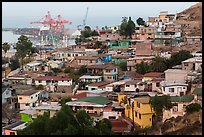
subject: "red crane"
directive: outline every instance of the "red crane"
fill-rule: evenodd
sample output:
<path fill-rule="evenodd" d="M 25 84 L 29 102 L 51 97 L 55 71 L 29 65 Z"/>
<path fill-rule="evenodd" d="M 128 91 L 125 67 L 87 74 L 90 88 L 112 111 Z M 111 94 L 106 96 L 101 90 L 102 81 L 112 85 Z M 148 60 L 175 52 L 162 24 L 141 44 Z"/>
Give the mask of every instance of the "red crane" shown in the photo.
<path fill-rule="evenodd" d="M 50 29 L 56 31 L 61 32 L 64 28 L 64 24 L 70 24 L 72 23 L 68 20 L 63 20 L 60 14 L 59 16 L 58 14 L 57 19 L 57 20 L 52 19 L 50 12 L 48 11 L 47 15 L 44 16 L 41 20 L 41 21 L 30 22 L 32 23 L 30 24 L 40 24 L 49 25 Z"/>

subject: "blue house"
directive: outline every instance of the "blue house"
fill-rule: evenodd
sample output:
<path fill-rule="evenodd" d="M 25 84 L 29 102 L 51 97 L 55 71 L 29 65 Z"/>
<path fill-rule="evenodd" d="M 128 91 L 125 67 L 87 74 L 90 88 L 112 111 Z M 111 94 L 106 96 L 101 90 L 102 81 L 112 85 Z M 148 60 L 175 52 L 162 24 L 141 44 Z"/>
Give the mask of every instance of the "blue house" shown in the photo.
<path fill-rule="evenodd" d="M 100 57 L 103 62 L 106 63 L 107 63 L 112 61 L 112 55 L 110 54 L 100 54 L 96 55 L 96 56 Z"/>

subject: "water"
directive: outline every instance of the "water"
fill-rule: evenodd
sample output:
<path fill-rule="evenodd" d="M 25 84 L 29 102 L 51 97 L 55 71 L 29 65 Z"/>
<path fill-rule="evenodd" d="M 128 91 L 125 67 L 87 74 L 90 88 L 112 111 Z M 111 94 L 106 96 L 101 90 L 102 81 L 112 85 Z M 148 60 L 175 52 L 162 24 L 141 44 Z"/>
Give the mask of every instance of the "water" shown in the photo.
<path fill-rule="evenodd" d="M 2 31 L 2 43 L 7 42 L 11 44 L 17 43 L 18 39 L 20 36 L 21 35 L 16 35 L 12 33 L 14 32 L 10 31 Z"/>

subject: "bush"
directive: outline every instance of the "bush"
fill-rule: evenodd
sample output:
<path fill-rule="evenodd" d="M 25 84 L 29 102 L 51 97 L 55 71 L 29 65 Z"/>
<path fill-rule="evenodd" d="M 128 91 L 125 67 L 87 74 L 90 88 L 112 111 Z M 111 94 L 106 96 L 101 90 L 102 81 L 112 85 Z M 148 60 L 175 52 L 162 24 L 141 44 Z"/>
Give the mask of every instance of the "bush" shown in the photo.
<path fill-rule="evenodd" d="M 64 71 L 64 73 L 71 73 L 72 69 L 70 68 L 66 68 Z"/>
<path fill-rule="evenodd" d="M 42 86 L 41 84 L 34 89 L 38 90 L 43 90 L 44 89 L 43 85 Z"/>
<path fill-rule="evenodd" d="M 201 109 L 201 105 L 196 103 L 193 103 L 191 104 L 187 106 L 186 105 L 186 109 L 187 113 L 197 112 Z"/>

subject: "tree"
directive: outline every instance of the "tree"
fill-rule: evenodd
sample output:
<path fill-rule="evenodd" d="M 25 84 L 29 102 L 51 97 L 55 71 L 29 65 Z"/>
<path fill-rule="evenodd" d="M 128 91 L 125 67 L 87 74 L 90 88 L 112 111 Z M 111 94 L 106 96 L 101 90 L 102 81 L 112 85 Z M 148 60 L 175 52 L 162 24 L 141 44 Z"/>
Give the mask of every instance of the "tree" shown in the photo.
<path fill-rule="evenodd" d="M 125 37 L 129 36 L 131 38 L 132 35 L 135 31 L 135 24 L 131 19 L 131 17 L 129 17 L 129 19 L 126 17 L 122 17 L 122 22 L 120 26 L 120 31 L 119 31 L 121 35 L 125 36 Z"/>
<path fill-rule="evenodd" d="M 6 42 L 2 44 L 2 49 L 3 49 L 5 53 L 5 57 L 8 50 L 9 50 L 11 46 Z"/>
<path fill-rule="evenodd" d="M 62 106 L 66 104 L 64 103 L 71 101 L 71 98 L 66 96 L 64 97 L 62 97 L 59 102 L 61 105 Z"/>
<path fill-rule="evenodd" d="M 159 72 L 163 72 L 167 69 L 166 60 L 164 58 L 157 56 L 154 58 L 153 59 L 151 63 L 151 65 L 154 71 Z"/>
<path fill-rule="evenodd" d="M 144 75 L 145 74 L 153 71 L 153 69 L 150 64 L 149 64 L 146 62 L 142 61 L 142 62 L 138 64 L 137 63 L 135 67 L 137 72 L 138 73 Z"/>
<path fill-rule="evenodd" d="M 127 71 L 127 62 L 122 62 L 119 64 L 119 68 L 120 67 L 122 71 Z"/>
<path fill-rule="evenodd" d="M 42 84 L 41 84 L 34 89 L 38 90 L 43 90 L 44 88 Z"/>
<path fill-rule="evenodd" d="M 99 135 L 109 135 L 113 134 L 111 130 L 112 129 L 112 125 L 110 121 L 109 120 L 105 118 L 106 119 L 103 119 L 96 123 L 96 128 L 98 129 Z"/>
<path fill-rule="evenodd" d="M 71 73 L 72 71 L 72 69 L 70 68 L 66 68 L 64 71 L 64 73 Z"/>
<path fill-rule="evenodd" d="M 58 68 L 52 68 L 51 70 L 56 74 L 62 72 L 62 70 Z"/>
<path fill-rule="evenodd" d="M 95 30 L 91 32 L 91 36 L 99 36 L 98 32 Z"/>
<path fill-rule="evenodd" d="M 16 70 L 18 68 L 20 68 L 20 64 L 18 58 L 11 58 L 9 66 L 11 69 L 11 71 Z"/>
<path fill-rule="evenodd" d="M 87 71 L 87 69 L 85 65 L 82 65 L 79 69 L 78 73 L 76 74 L 80 75 L 84 75 Z"/>
<path fill-rule="evenodd" d="M 180 50 L 182 51 L 172 53 L 171 55 L 170 62 L 172 64 L 168 65 L 171 67 L 176 65 L 180 65 L 182 61 L 186 60 L 187 59 L 194 57 L 193 56 L 190 52 L 185 50 Z"/>
<path fill-rule="evenodd" d="M 143 18 L 139 17 L 136 21 L 138 25 L 144 26 L 145 24 L 145 20 L 144 22 Z"/>
<path fill-rule="evenodd" d="M 17 115 L 17 113 L 14 107 L 12 106 L 8 103 L 3 103 L 2 106 L 2 118 L 4 118 L 8 120 L 8 124 L 11 124 L 13 119 L 15 119 Z"/>
<path fill-rule="evenodd" d="M 172 108 L 172 104 L 170 98 L 170 96 L 169 95 L 159 96 L 155 95 L 155 96 L 150 98 L 150 102 L 151 106 L 155 112 L 157 117 L 158 117 L 160 122 L 161 119 L 162 114 L 163 116 L 163 110 L 170 110 L 168 109 Z"/>
<path fill-rule="evenodd" d="M 196 103 L 193 103 L 191 104 L 187 106 L 186 105 L 186 109 L 187 113 L 197 112 L 201 109 L 201 105 Z"/>
<path fill-rule="evenodd" d="M 95 48 L 101 48 L 102 44 L 102 42 L 98 41 L 96 41 L 95 44 Z"/>
<path fill-rule="evenodd" d="M 18 42 L 16 44 L 16 51 L 17 49 L 16 56 L 19 57 L 21 60 L 21 64 L 23 70 L 23 59 L 27 56 L 25 55 L 30 55 L 31 53 L 32 48 L 32 44 L 30 40 L 28 39 L 29 38 L 23 35 L 21 35 L 19 39 L 18 37 Z"/>

